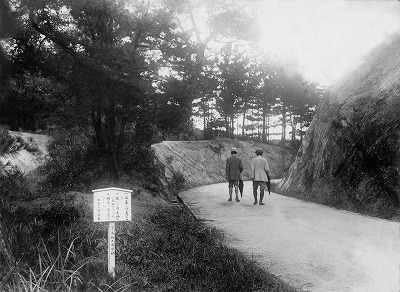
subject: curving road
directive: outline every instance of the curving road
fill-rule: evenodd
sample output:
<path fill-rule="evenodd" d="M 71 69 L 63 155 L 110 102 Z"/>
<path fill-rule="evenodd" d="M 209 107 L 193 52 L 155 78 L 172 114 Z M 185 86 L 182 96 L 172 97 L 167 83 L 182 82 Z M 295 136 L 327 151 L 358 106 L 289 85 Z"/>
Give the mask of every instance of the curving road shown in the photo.
<path fill-rule="evenodd" d="M 228 194 L 227 183 L 215 184 L 191 189 L 179 195 L 197 218 L 206 220 L 207 224 L 223 231 L 228 245 L 237 249 L 254 258 L 268 270 L 288 283 L 305 291 L 338 292 L 354 291 L 365 292 L 400 292 L 400 223 L 373 218 L 331 208 L 321 205 L 306 202 L 272 193 L 266 195 L 265 206 L 253 205 L 251 182 L 245 182 L 244 193 L 241 202 L 227 202 Z"/>

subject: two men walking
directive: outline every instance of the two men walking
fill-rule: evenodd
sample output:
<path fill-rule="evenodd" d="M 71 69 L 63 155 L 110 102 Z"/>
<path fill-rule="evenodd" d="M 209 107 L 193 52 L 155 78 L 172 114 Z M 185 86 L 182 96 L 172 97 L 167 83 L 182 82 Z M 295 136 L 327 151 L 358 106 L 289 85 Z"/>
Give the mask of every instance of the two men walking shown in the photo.
<path fill-rule="evenodd" d="M 257 149 L 255 152 L 257 156 L 252 159 L 251 168 L 252 174 L 253 188 L 254 204 L 264 205 L 263 201 L 265 188 L 267 187 L 267 183 L 269 180 L 269 167 L 268 163 L 266 159 L 262 157 L 263 152 L 261 149 Z M 228 180 L 229 196 L 228 201 L 232 201 L 233 187 L 235 188 L 236 201 L 240 202 L 238 195 L 239 191 L 238 189 L 241 178 L 241 174 L 243 170 L 243 166 L 242 161 L 237 155 L 237 149 L 232 147 L 231 152 L 231 157 L 228 158 L 226 164 L 226 179 Z M 258 187 L 260 190 L 260 198 L 258 202 Z"/>

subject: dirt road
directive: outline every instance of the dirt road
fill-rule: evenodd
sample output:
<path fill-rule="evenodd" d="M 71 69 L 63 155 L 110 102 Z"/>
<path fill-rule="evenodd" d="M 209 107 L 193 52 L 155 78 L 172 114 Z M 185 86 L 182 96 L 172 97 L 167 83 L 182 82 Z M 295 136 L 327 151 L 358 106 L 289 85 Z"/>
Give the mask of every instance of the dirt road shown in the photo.
<path fill-rule="evenodd" d="M 372 218 L 315 204 L 276 194 L 266 195 L 265 206 L 253 205 L 251 182 L 245 182 L 245 190 L 241 202 L 227 202 L 228 194 L 227 183 L 210 185 L 196 188 L 181 193 L 180 197 L 198 218 L 206 220 L 209 225 L 223 230 L 228 245 L 237 249 L 254 258 L 271 272 L 290 284 L 305 291 L 376 292 L 400 292 L 400 223 Z"/>

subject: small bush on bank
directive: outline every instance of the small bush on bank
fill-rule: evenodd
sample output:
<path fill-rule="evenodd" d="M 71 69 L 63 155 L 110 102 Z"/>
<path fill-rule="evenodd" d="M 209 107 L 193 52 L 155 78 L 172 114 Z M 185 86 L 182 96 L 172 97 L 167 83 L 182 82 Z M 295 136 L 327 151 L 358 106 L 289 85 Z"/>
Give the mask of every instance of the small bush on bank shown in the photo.
<path fill-rule="evenodd" d="M 179 172 L 175 172 L 169 183 L 169 185 L 170 193 L 174 195 L 178 195 L 181 190 L 184 189 L 185 179 L 182 173 L 178 171 Z"/>
<path fill-rule="evenodd" d="M 21 199 L 19 200 L 25 200 L 29 199 L 33 197 L 33 195 L 29 188 L 29 184 L 23 174 L 17 168 L 8 169 L 6 173 L 0 175 L 0 186 L 1 198 L 8 201 Z"/>
<path fill-rule="evenodd" d="M 155 153 L 150 144 L 145 141 L 138 141 L 138 137 L 132 136 L 128 136 L 127 142 L 123 148 L 121 156 L 121 168 L 126 176 L 136 181 L 141 183 L 143 187 L 151 191 L 156 192 L 160 191 L 161 187 L 159 183 L 159 178 L 162 176 L 163 170 L 160 165 L 155 163 Z"/>
<path fill-rule="evenodd" d="M 55 134 L 53 141 L 49 147 L 49 152 L 50 160 L 45 166 L 41 168 L 41 172 L 44 178 L 40 186 L 40 192 L 43 194 L 61 193 L 72 190 L 78 190 L 82 191 L 94 181 L 102 179 L 106 175 L 105 165 L 99 157 L 98 153 L 94 150 L 91 138 L 84 134 L 84 132 L 77 128 L 59 134 Z"/>
<path fill-rule="evenodd" d="M 92 190 L 94 186 L 105 185 L 110 185 L 112 182 L 107 163 L 107 155 L 104 149 L 98 149 L 94 142 L 94 138 L 85 134 L 81 129 L 77 128 L 54 136 L 53 143 L 49 146 L 50 161 L 40 170 L 44 177 L 39 187 L 40 193 L 46 195 L 57 193 L 64 193 L 71 190 L 78 191 L 88 191 Z M 126 141 L 120 150 L 119 157 L 117 157 L 120 173 L 120 181 L 135 181 L 140 185 L 152 191 L 159 191 L 161 187 L 159 184 L 159 179 L 161 171 L 160 167 L 154 163 L 154 151 L 144 141 L 138 141 L 134 136 L 132 137 L 127 134 Z"/>

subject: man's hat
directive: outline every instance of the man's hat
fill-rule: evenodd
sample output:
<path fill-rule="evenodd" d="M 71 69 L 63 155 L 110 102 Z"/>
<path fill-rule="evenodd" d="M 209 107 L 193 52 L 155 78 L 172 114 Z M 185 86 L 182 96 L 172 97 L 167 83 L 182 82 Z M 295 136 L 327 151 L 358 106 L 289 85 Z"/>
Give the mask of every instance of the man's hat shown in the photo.
<path fill-rule="evenodd" d="M 263 154 L 263 150 L 259 149 L 258 148 L 255 152 L 257 155 L 262 154 Z"/>

